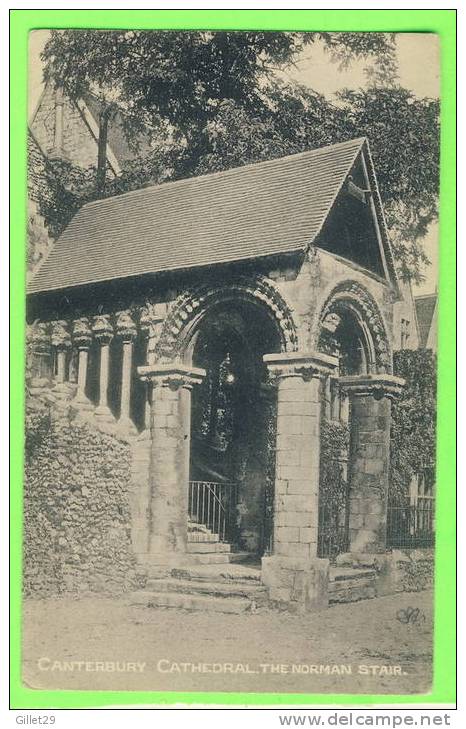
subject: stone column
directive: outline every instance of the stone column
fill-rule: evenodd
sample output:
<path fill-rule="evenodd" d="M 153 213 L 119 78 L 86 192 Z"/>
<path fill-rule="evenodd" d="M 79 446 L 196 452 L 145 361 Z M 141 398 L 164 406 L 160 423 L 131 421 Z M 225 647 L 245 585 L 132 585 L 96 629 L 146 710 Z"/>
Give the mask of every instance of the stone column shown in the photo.
<path fill-rule="evenodd" d="M 92 404 L 87 397 L 85 392 L 87 379 L 88 353 L 92 340 L 92 333 L 88 318 L 84 317 L 75 321 L 73 325 L 72 336 L 73 345 L 78 349 L 78 365 L 77 390 L 74 402 L 82 408 L 87 409 L 92 409 Z"/>
<path fill-rule="evenodd" d="M 121 394 L 119 424 L 126 430 L 135 431 L 135 427 L 130 417 L 132 370 L 133 344 L 137 334 L 136 326 L 129 312 L 122 311 L 117 315 L 116 328 L 116 332 L 122 341 L 122 361 L 121 384 Z"/>
<path fill-rule="evenodd" d="M 156 358 L 155 353 L 155 345 L 160 335 L 167 312 L 167 304 L 147 302 L 141 309 L 140 314 L 140 328 L 146 343 L 146 363 L 153 364 Z M 145 425 L 141 437 L 148 437 L 150 430 L 152 388 L 151 381 L 147 380 L 146 384 L 147 392 L 146 390 Z"/>
<path fill-rule="evenodd" d="M 66 355 L 71 346 L 71 337 L 67 328 L 67 322 L 62 320 L 52 322 L 51 341 L 56 350 L 57 358 L 57 367 L 56 380 L 58 384 L 62 384 L 65 382 L 66 370 Z"/>
<path fill-rule="evenodd" d="M 327 600 L 328 560 L 317 559 L 318 502 L 319 491 L 320 423 L 323 396 L 321 378 L 331 372 L 337 365 L 336 358 L 313 352 L 263 356 L 269 371 L 278 380 L 277 414 L 276 473 L 274 505 L 274 530 L 273 553 L 271 557 L 264 557 L 262 561 L 262 580 L 270 588 L 270 599 L 287 604 L 288 608 L 300 612 L 317 609 L 324 606 Z"/>
<path fill-rule="evenodd" d="M 391 410 L 391 400 L 399 394 L 404 383 L 402 379 L 391 375 L 377 375 L 347 376 L 340 379 L 341 385 L 348 394 L 350 402 L 350 450 L 348 470 L 350 493 L 349 535 L 350 539 L 350 552 L 355 553 L 383 553 L 386 548 L 386 531 L 389 476 Z"/>
<path fill-rule="evenodd" d="M 152 384 L 151 414 L 150 505 L 149 564 L 153 569 L 153 574 L 164 574 L 177 565 L 186 564 L 189 559 L 187 552 L 187 533 L 191 400 L 191 389 L 194 384 L 200 383 L 205 375 L 205 370 L 171 363 L 146 365 L 138 368 L 139 377 Z"/>
<path fill-rule="evenodd" d="M 107 315 L 102 315 L 94 318 L 92 329 L 95 337 L 100 346 L 99 392 L 99 403 L 95 413 L 98 418 L 107 421 L 113 421 L 114 417 L 109 407 L 108 402 L 109 366 L 109 347 L 110 343 L 113 338 L 113 328 L 110 322 L 110 317 Z"/>

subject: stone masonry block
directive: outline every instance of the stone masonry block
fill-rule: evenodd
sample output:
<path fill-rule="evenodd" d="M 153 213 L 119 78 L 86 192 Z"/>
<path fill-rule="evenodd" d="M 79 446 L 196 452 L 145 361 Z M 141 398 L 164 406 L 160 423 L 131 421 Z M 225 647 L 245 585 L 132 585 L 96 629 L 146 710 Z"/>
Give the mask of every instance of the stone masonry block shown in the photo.
<path fill-rule="evenodd" d="M 317 521 L 311 512 L 303 512 L 283 511 L 277 513 L 274 518 L 276 526 L 290 526 L 314 528 Z"/>
<path fill-rule="evenodd" d="M 319 436 L 319 423 L 318 418 L 314 415 L 304 415 L 302 418 L 302 427 L 301 432 L 306 435 Z"/>
<path fill-rule="evenodd" d="M 287 434 L 283 433 L 278 435 L 277 440 L 277 450 L 295 450 L 302 451 L 308 449 L 310 440 L 308 435 L 303 435 L 302 433 L 292 434 Z"/>
<path fill-rule="evenodd" d="M 313 403 L 306 402 L 300 399 L 293 402 L 288 402 L 280 403 L 279 410 L 279 416 L 296 415 L 314 415 L 314 407 Z"/>
<path fill-rule="evenodd" d="M 309 495 L 314 496 L 317 492 L 316 486 L 317 482 L 317 473 L 316 471 L 312 474 L 312 478 L 298 480 L 294 479 L 288 481 L 287 494 L 294 495 Z"/>
<path fill-rule="evenodd" d="M 317 529 L 314 527 L 301 527 L 299 530 L 299 541 L 302 543 L 313 543 L 317 542 Z"/>
<path fill-rule="evenodd" d="M 311 471 L 315 471 L 319 472 L 319 450 L 312 447 L 312 442 L 307 444 L 307 447 L 300 450 L 300 465 L 306 469 L 307 473 L 310 473 Z"/>
<path fill-rule="evenodd" d="M 277 555 L 288 556 L 298 558 L 309 558 L 314 555 L 311 554 L 311 549 L 309 544 L 305 544 L 294 542 L 279 542 L 274 545 L 274 550 Z"/>
<path fill-rule="evenodd" d="M 308 481 L 310 480 L 308 470 L 302 466 L 297 466 L 279 465 L 278 473 L 278 477 L 281 479 L 291 480 Z"/>
<path fill-rule="evenodd" d="M 302 417 L 289 415 L 290 416 L 283 416 L 279 415 L 277 419 L 277 433 L 281 435 L 282 434 L 291 435 L 296 434 L 300 434 L 302 431 Z"/>
<path fill-rule="evenodd" d="M 300 531 L 298 527 L 292 527 L 278 526 L 275 533 L 276 540 L 283 542 L 299 542 L 299 531 Z"/>
<path fill-rule="evenodd" d="M 303 388 L 302 390 L 279 390 L 278 395 L 278 402 L 280 408 L 282 403 L 300 403 L 304 402 L 309 403 L 315 403 L 314 393 L 309 390 Z"/>
<path fill-rule="evenodd" d="M 284 497 L 280 497 L 281 505 L 281 509 L 284 510 L 294 512 L 302 511 L 304 512 L 312 510 L 313 500 L 312 496 L 308 495 L 287 495 Z"/>
<path fill-rule="evenodd" d="M 293 390 L 300 390 L 305 389 L 303 379 L 299 376 L 295 376 L 293 377 L 286 377 L 281 379 L 279 386 L 279 391 L 282 392 Z"/>
<path fill-rule="evenodd" d="M 290 450 L 284 450 L 279 452 L 279 456 L 277 458 L 277 464 L 281 466 L 296 465 L 300 465 L 300 454 L 298 451 Z"/>
<path fill-rule="evenodd" d="M 275 494 L 278 495 L 283 495 L 287 493 L 288 480 L 277 479 L 275 482 Z"/>

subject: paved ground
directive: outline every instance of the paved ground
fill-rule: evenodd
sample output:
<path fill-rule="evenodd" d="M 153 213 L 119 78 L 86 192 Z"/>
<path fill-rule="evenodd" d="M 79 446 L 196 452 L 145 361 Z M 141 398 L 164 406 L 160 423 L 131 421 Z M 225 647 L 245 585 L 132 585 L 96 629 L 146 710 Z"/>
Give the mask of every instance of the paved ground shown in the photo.
<path fill-rule="evenodd" d="M 273 692 L 291 693 L 298 692 L 425 693 L 431 684 L 432 592 L 405 594 L 332 607 L 322 612 L 299 617 L 270 611 L 239 615 L 222 615 L 214 613 L 193 613 L 171 609 L 153 609 L 131 606 L 123 599 L 98 598 L 27 600 L 24 607 L 23 665 L 25 683 L 34 688 L 158 690 Z M 399 609 L 406 611 L 397 618 Z M 409 613 L 410 607 L 420 611 Z"/>

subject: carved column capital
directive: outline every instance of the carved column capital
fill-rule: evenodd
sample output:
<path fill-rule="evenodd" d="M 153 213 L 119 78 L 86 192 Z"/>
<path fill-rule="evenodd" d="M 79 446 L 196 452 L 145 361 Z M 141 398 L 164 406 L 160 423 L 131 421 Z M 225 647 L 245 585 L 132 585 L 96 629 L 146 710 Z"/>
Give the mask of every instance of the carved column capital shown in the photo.
<path fill-rule="evenodd" d="M 45 322 L 35 322 L 30 329 L 30 335 L 29 335 L 33 350 L 37 353 L 47 353 L 50 351 L 51 339 L 49 329 L 49 324 Z"/>
<path fill-rule="evenodd" d="M 125 342 L 133 342 L 137 335 L 137 330 L 136 325 L 129 311 L 121 311 L 117 313 L 116 320 L 116 334 Z"/>
<path fill-rule="evenodd" d="M 88 349 L 92 341 L 92 331 L 90 327 L 89 319 L 87 317 L 83 317 L 74 321 L 72 329 L 72 335 L 73 343 L 80 349 Z"/>
<path fill-rule="evenodd" d="M 264 355 L 263 360 L 268 369 L 270 380 L 275 381 L 281 378 L 288 377 L 300 377 L 306 380 L 330 374 L 335 370 L 338 365 L 338 359 L 332 356 L 318 352 L 286 352 L 288 353 L 270 354 Z"/>
<path fill-rule="evenodd" d="M 147 302 L 140 308 L 140 327 L 146 339 L 159 335 L 161 330 L 161 325 L 165 318 L 167 308 L 165 304 Z"/>
<path fill-rule="evenodd" d="M 164 364 L 147 365 L 138 367 L 138 375 L 143 381 L 151 383 L 155 387 L 168 387 L 173 390 L 177 390 L 183 387 L 191 389 L 193 385 L 201 383 L 206 374 L 204 369 L 187 366 L 183 364 L 178 364 L 168 363 Z"/>
<path fill-rule="evenodd" d="M 59 350 L 65 350 L 71 347 L 71 336 L 68 330 L 68 323 L 63 320 L 58 320 L 51 323 L 51 344 Z"/>
<path fill-rule="evenodd" d="M 385 397 L 391 399 L 395 399 L 400 396 L 405 382 L 402 378 L 393 375 L 385 374 L 379 375 L 368 375 L 346 376 L 339 378 L 339 382 L 342 389 L 347 393 L 349 397 L 357 397 L 372 396 L 375 400 L 380 400 Z"/>
<path fill-rule="evenodd" d="M 93 318 L 92 330 L 97 341 L 102 345 L 108 345 L 113 338 L 113 328 L 111 324 L 109 315 L 100 315 Z"/>

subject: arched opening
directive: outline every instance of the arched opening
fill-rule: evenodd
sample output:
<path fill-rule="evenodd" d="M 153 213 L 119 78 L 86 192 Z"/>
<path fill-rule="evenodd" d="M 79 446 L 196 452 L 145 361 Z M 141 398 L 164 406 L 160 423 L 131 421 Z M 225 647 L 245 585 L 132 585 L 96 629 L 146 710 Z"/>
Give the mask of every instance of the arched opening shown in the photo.
<path fill-rule="evenodd" d="M 347 394 L 340 384 L 340 377 L 370 374 L 375 368 L 374 344 L 369 329 L 361 314 L 351 302 L 338 299 L 328 310 L 322 321 L 319 342 L 320 349 L 338 358 L 338 368 L 334 375 L 327 377 L 324 386 L 324 401 L 321 425 L 321 451 L 319 504 L 318 555 L 333 560 L 340 553 L 349 551 L 349 522 L 350 492 L 348 471 L 349 453 L 349 427 L 351 419 L 350 402 Z"/>
<path fill-rule="evenodd" d="M 280 350 L 280 338 L 276 324 L 262 307 L 249 302 L 229 301 L 211 307 L 198 324 L 189 346 L 193 365 L 205 369 L 207 377 L 193 389 L 191 415 L 190 484 L 189 506 L 191 519 L 202 524 L 239 549 L 254 554 L 263 553 L 267 546 L 271 528 L 271 511 L 274 477 L 274 440 L 275 392 L 267 383 L 267 374 L 263 359 L 264 354 Z"/>

